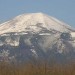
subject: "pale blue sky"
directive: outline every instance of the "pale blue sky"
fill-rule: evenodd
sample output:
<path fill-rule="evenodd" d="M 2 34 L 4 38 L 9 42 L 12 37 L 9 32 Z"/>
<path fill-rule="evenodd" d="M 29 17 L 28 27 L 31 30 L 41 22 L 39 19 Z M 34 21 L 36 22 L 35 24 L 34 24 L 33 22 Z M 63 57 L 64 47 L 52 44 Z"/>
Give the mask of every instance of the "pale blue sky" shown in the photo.
<path fill-rule="evenodd" d="M 75 27 L 75 0 L 0 0 L 0 22 L 3 22 L 8 20 L 18 15 L 26 13 L 41 12 L 42 12 L 51 16 L 53 16 L 60 20 L 61 20 L 69 24 L 74 27 Z"/>

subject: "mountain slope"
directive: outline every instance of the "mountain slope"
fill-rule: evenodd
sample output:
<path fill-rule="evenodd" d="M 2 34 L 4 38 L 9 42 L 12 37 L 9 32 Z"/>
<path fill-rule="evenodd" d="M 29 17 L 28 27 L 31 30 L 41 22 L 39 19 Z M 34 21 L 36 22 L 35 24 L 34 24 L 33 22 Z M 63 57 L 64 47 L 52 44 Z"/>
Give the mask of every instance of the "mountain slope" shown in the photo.
<path fill-rule="evenodd" d="M 1 24 L 0 27 L 0 60 L 3 61 L 3 60 L 6 61 L 22 62 L 23 60 L 23 62 L 39 60 L 46 60 L 44 59 L 52 60 L 52 56 L 54 58 L 56 58 L 56 60 L 60 60 L 61 58 L 61 57 L 65 59 L 70 59 L 74 57 L 75 53 L 75 44 L 74 39 L 73 41 L 71 37 L 68 37 L 68 35 L 61 37 L 61 34 L 65 33 L 67 34 L 68 32 L 68 34 L 74 31 L 75 31 L 75 30 L 68 25 L 50 16 L 46 15 L 42 13 L 33 13 L 29 14 L 26 14 L 20 15 L 9 21 Z"/>

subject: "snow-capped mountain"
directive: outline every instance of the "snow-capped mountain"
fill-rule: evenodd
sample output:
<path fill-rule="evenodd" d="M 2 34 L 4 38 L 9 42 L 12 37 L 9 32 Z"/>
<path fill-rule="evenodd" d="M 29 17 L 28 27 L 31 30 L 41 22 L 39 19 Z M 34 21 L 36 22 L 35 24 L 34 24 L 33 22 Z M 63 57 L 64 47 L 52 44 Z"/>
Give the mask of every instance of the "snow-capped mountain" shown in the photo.
<path fill-rule="evenodd" d="M 64 32 L 70 31 L 70 29 L 72 29 L 70 26 L 62 22 L 61 22 L 58 20 L 50 16 L 44 15 L 46 14 L 38 13 L 33 13 L 31 14 L 26 14 L 20 15 L 9 21 L 1 24 L 0 27 L 0 34 L 12 32 L 20 32 L 24 31 L 25 32 L 30 31 L 38 33 L 40 31 L 45 28 L 45 29 L 51 31 L 49 30 L 54 30 L 62 32 L 66 31 Z"/>
<path fill-rule="evenodd" d="M 10 61 L 16 61 L 14 62 L 19 61 L 19 62 L 26 61 L 30 61 L 30 60 L 34 61 L 34 59 L 42 59 L 42 60 L 46 58 L 51 59 L 53 53 L 56 56 L 54 57 L 60 59 L 60 54 L 61 56 L 65 55 L 67 59 L 67 55 L 69 57 L 68 55 L 71 55 L 70 59 L 74 56 L 75 48 L 75 43 L 74 38 L 73 40 L 70 34 L 70 33 L 75 31 L 72 27 L 67 24 L 62 22 L 51 16 L 46 15 L 42 13 L 32 13 L 28 14 L 23 14 L 18 16 L 11 20 L 4 23 L 0 24 L 0 60 L 3 61 L 3 60 Z"/>

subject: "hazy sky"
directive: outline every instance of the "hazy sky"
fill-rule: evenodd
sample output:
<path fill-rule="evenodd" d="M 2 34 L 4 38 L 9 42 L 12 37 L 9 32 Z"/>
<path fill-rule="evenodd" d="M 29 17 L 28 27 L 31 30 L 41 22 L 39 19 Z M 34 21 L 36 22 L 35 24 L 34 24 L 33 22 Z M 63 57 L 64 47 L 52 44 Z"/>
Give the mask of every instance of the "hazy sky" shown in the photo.
<path fill-rule="evenodd" d="M 51 16 L 53 16 L 60 20 L 61 20 L 69 24 L 74 27 L 75 27 L 75 0 L 0 0 L 0 22 L 3 22 L 8 20 L 18 15 L 26 13 L 41 12 L 42 12 Z"/>

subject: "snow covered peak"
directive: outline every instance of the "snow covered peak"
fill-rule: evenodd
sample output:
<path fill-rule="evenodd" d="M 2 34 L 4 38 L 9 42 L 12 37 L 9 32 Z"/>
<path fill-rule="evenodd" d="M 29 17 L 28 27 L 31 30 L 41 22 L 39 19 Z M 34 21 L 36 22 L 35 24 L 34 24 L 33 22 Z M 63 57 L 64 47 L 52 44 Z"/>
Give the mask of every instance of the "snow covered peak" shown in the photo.
<path fill-rule="evenodd" d="M 0 27 L 0 34 L 12 32 L 23 32 L 21 31 L 27 32 L 28 31 L 32 31 L 36 33 L 40 31 L 44 28 L 48 30 L 54 30 L 62 32 L 68 32 L 72 30 L 72 28 L 68 25 L 58 20 L 53 17 L 46 15 L 42 13 L 31 13 L 29 14 L 23 14 L 18 16 L 11 20 L 1 24 Z"/>

